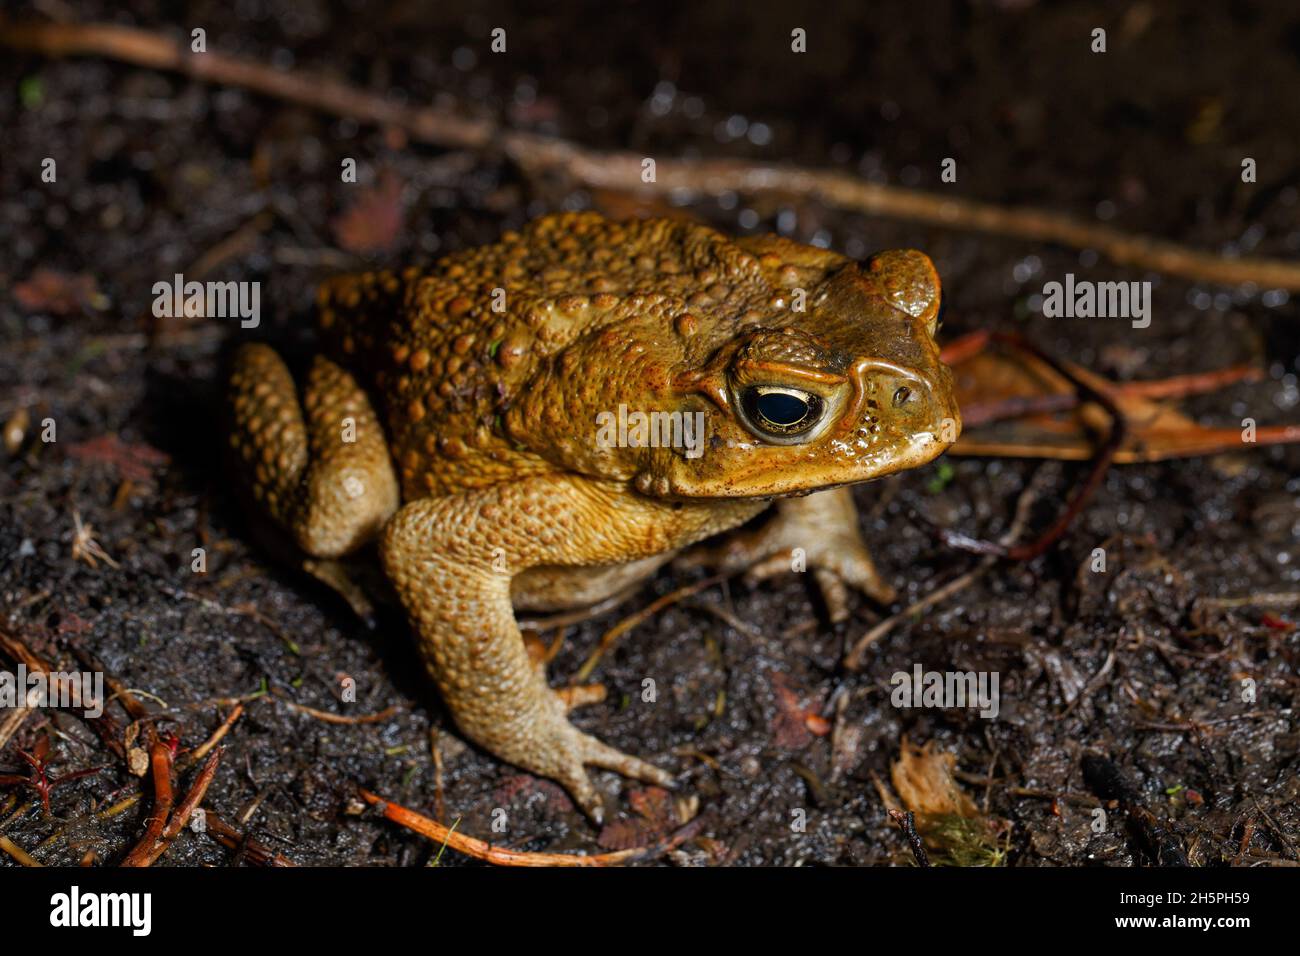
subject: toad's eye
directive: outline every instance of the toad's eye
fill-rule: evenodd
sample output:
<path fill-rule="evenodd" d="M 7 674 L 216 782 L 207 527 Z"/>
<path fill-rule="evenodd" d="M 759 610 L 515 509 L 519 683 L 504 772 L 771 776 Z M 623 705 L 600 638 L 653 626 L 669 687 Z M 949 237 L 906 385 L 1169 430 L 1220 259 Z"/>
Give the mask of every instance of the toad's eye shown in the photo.
<path fill-rule="evenodd" d="M 774 386 L 751 386 L 742 392 L 742 404 L 746 419 L 756 429 L 767 437 L 789 440 L 807 432 L 819 422 L 823 413 L 823 401 L 819 396 L 796 389 Z"/>
<path fill-rule="evenodd" d="M 894 407 L 900 407 L 906 403 L 909 399 L 912 391 L 906 386 L 900 386 L 894 393 L 892 401 Z"/>

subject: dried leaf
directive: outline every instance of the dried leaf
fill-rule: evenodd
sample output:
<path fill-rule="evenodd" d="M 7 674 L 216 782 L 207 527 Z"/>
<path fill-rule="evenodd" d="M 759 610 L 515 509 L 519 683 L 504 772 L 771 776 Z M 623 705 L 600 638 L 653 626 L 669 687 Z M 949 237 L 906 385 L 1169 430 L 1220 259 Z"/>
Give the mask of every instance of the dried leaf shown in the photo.
<path fill-rule="evenodd" d="M 920 817 L 951 815 L 966 817 L 979 817 L 980 813 L 973 801 L 959 786 L 953 776 L 956 763 L 955 755 L 934 749 L 932 740 L 919 748 L 904 737 L 901 745 L 900 758 L 891 766 L 891 780 L 904 805 Z"/>
<path fill-rule="evenodd" d="M 770 724 L 774 745 L 783 749 L 796 750 L 807 746 L 813 738 L 829 732 L 830 726 L 820 716 L 820 700 L 814 700 L 806 705 L 800 702 L 805 698 L 786 673 L 774 673 L 771 679 L 776 698 L 777 711 Z"/>
<path fill-rule="evenodd" d="M 362 188 L 357 197 L 345 211 L 331 222 L 332 231 L 340 247 L 348 251 L 369 255 L 385 253 L 393 249 L 402 230 L 404 215 L 402 203 L 403 183 L 394 175 L 385 171 L 375 186 Z"/>
<path fill-rule="evenodd" d="M 99 291 L 94 277 L 85 273 L 75 275 L 39 267 L 30 277 L 14 286 L 13 295 L 20 306 L 31 312 L 46 312 L 58 315 L 68 315 L 80 312 L 87 307 L 102 311 L 109 306 L 109 299 Z"/>
<path fill-rule="evenodd" d="M 1099 436 L 1105 436 L 1110 417 L 1095 403 L 1052 409 L 1053 401 L 1069 403 L 1076 390 L 1068 380 L 1031 354 L 986 350 L 954 359 L 954 382 L 966 429 L 952 450 L 952 454 L 1086 460 L 1095 454 Z M 1075 377 L 1111 397 L 1126 418 L 1128 429 L 1114 461 L 1121 464 L 1244 451 L 1263 445 L 1300 441 L 1300 425 L 1257 428 L 1253 442 L 1245 442 L 1240 424 L 1224 427 L 1202 426 L 1179 411 L 1175 399 L 1260 377 L 1259 369 L 1237 367 L 1155 381 L 1116 383 L 1073 363 L 1062 363 Z"/>
<path fill-rule="evenodd" d="M 68 449 L 69 456 L 80 461 L 109 464 L 114 467 L 123 478 L 139 482 L 151 479 L 153 468 L 163 466 L 170 462 L 170 457 L 165 453 L 145 443 L 125 443 L 115 433 L 71 445 Z"/>

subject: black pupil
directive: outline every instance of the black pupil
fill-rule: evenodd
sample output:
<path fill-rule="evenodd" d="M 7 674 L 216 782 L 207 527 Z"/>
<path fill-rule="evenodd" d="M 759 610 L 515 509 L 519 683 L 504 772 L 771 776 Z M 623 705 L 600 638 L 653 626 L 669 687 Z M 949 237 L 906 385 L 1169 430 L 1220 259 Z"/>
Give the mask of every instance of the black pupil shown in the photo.
<path fill-rule="evenodd" d="M 807 401 L 797 396 L 780 392 L 769 392 L 758 395 L 757 408 L 764 419 L 778 426 L 788 427 L 799 424 L 807 415 L 809 409 Z"/>

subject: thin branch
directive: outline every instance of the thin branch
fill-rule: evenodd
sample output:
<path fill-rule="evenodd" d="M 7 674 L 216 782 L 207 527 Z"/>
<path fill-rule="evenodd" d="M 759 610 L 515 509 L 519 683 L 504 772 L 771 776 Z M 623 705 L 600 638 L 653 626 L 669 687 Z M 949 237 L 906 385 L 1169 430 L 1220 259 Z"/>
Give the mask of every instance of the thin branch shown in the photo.
<path fill-rule="evenodd" d="M 179 807 L 172 815 L 157 842 L 143 857 L 140 866 L 150 866 L 161 857 L 188 823 L 192 814 L 202 801 L 214 776 L 223 751 L 217 748 L 208 758 Z"/>
<path fill-rule="evenodd" d="M 1046 552 L 1071 526 L 1098 488 L 1124 442 L 1128 426 L 1124 412 L 1110 395 L 1096 387 L 1042 349 L 1017 333 L 986 332 L 973 334 L 970 338 L 977 341 L 997 342 L 1018 348 L 1044 363 L 1074 386 L 1083 400 L 1095 402 L 1110 418 L 1109 433 L 1095 453 L 1089 473 L 1049 527 L 1033 540 L 1016 545 L 982 540 L 948 529 L 938 527 L 918 512 L 913 512 L 918 521 L 927 526 L 948 546 L 978 554 L 991 555 L 1017 561 L 1029 561 Z"/>
<path fill-rule="evenodd" d="M 923 841 L 915 826 L 915 817 L 912 811 L 905 812 L 895 809 L 888 809 L 888 816 L 900 827 L 908 841 L 916 863 L 918 867 L 927 868 L 931 866 Z"/>
<path fill-rule="evenodd" d="M 376 713 L 361 715 L 343 715 L 321 710 L 272 695 L 273 699 L 291 709 L 327 723 L 339 725 L 358 725 L 383 722 L 398 713 L 399 709 L 395 704 Z"/>
<path fill-rule="evenodd" d="M 155 789 L 154 806 L 147 821 L 145 833 L 137 844 L 123 860 L 121 865 L 127 867 L 148 866 L 151 861 L 149 855 L 161 837 L 172 806 L 174 796 L 171 780 L 172 760 L 170 748 L 161 739 L 155 739 L 151 747 L 150 758 Z"/>
<path fill-rule="evenodd" d="M 717 584 L 732 576 L 731 572 L 705 578 L 675 590 L 657 599 L 647 606 L 628 616 L 608 630 L 601 638 L 597 646 L 578 670 L 573 679 L 573 683 L 579 683 L 587 680 L 602 658 L 623 635 L 667 607 Z"/>
<path fill-rule="evenodd" d="M 359 793 L 367 802 L 380 808 L 386 818 L 471 857 L 497 865 L 523 867 L 605 867 L 652 859 L 668 852 L 697 834 L 703 819 L 699 817 L 677 830 L 668 838 L 653 845 L 594 855 L 543 853 L 518 851 L 495 847 L 484 841 L 461 834 L 425 816 L 362 789 Z"/>
<path fill-rule="evenodd" d="M 1114 228 L 1032 208 L 1009 208 L 968 199 L 944 197 L 862 180 L 846 173 L 735 160 L 658 160 L 654 182 L 642 182 L 642 155 L 624 152 L 599 152 L 564 140 L 506 129 L 489 118 L 465 118 L 446 110 L 408 106 L 320 74 L 286 70 L 214 51 L 193 55 L 185 44 L 162 34 L 117 25 L 0 21 L 0 44 L 53 56 L 97 56 L 230 86 L 356 120 L 405 130 L 415 140 L 449 148 L 485 150 L 498 147 L 531 174 L 559 172 L 588 187 L 659 194 L 716 195 L 729 192 L 811 198 L 832 206 L 877 216 L 1097 251 L 1115 263 L 1137 270 L 1152 270 L 1197 281 L 1300 291 L 1300 263 L 1283 259 L 1231 258 L 1151 237 L 1129 235 Z"/>
<path fill-rule="evenodd" d="M 204 834 L 229 849 L 235 850 L 239 856 L 257 865 L 276 867 L 297 867 L 295 863 L 256 840 L 240 832 L 227 824 L 210 810 L 206 810 Z"/>
<path fill-rule="evenodd" d="M 23 866 L 30 867 L 40 867 L 44 865 L 37 861 L 29 854 L 7 837 L 0 835 L 0 849 L 6 853 Z"/>

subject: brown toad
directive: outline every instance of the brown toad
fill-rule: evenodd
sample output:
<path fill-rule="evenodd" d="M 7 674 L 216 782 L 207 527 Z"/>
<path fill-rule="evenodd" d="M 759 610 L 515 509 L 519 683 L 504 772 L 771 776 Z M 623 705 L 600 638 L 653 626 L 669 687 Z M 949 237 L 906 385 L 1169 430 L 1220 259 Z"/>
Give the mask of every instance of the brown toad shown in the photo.
<path fill-rule="evenodd" d="M 524 646 L 514 612 L 588 605 L 622 592 L 690 544 L 743 523 L 777 500 L 776 516 L 718 553 L 724 568 L 758 563 L 758 575 L 789 568 L 799 548 L 836 614 L 844 613 L 846 583 L 886 602 L 893 591 L 876 573 L 860 535 L 848 485 L 927 463 L 955 441 L 960 426 L 950 381 L 934 339 L 941 291 L 932 263 L 919 251 L 886 251 L 865 262 L 771 236 L 733 240 L 705 226 L 666 220 L 615 222 L 584 212 L 544 217 L 492 245 L 447 256 L 427 271 L 381 272 L 333 279 L 319 291 L 319 320 L 326 356 L 317 356 L 300 393 L 283 363 L 267 345 L 246 345 L 239 351 L 231 381 L 232 441 L 255 499 L 311 559 L 341 558 L 378 537 L 383 566 L 409 616 L 434 680 L 461 731 L 498 757 L 564 784 L 591 818 L 601 818 L 601 803 L 584 766 L 593 765 L 666 786 L 669 774 L 578 731 L 565 716 L 577 694 L 552 690 Z"/>

